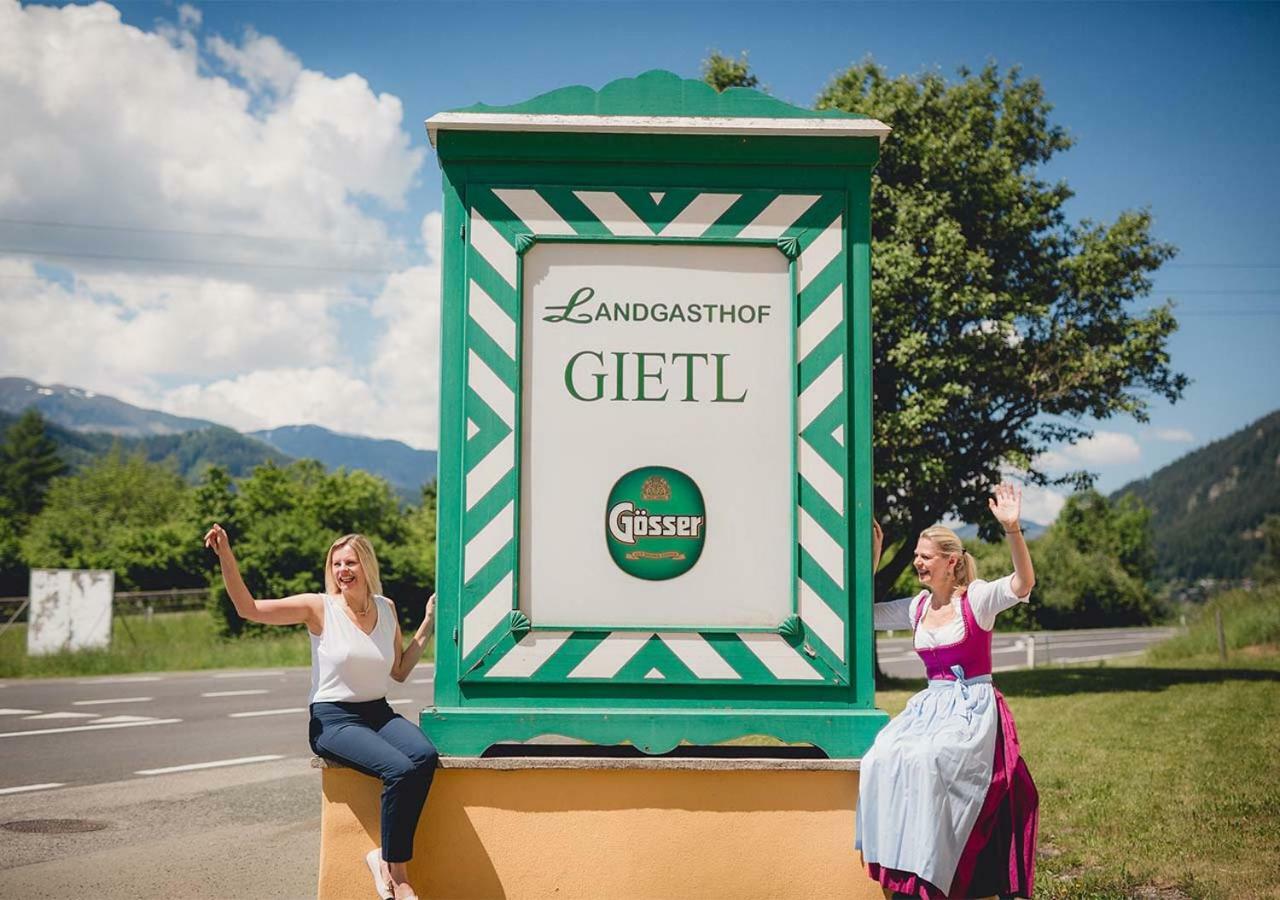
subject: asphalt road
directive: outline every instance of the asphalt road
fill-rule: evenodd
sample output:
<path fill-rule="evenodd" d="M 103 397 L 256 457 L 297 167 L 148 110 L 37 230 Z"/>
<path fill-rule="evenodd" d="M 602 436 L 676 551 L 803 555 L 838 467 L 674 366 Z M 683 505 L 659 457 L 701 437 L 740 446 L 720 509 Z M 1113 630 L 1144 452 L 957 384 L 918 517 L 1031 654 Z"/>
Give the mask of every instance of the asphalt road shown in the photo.
<path fill-rule="evenodd" d="M 310 767 L 306 707 L 310 669 L 261 670 L 244 670 L 68 679 L 11 680 L 0 683 L 0 897 L 199 900 L 314 897 L 319 866 L 320 774 Z M 409 718 L 433 701 L 432 665 L 422 665 L 389 698 Z M 59 821 L 94 830 L 60 833 Z"/>
<path fill-rule="evenodd" d="M 5 796 L 39 784 L 81 785 L 162 774 L 181 766 L 312 756 L 307 741 L 309 669 L 295 668 L 260 671 L 241 670 L 71 679 L 9 680 L 0 687 L 0 758 L 6 761 L 0 771 L 0 813 Z M 420 665 L 408 681 L 388 696 L 395 709 L 410 718 L 433 701 L 433 666 Z"/>
<path fill-rule="evenodd" d="M 160 776 L 195 766 L 209 769 L 311 756 L 306 737 L 309 669 L 298 668 L 261 671 L 240 670 L 71 679 L 11 680 L 0 686 L 0 813 L 6 797 L 28 792 Z M 1036 665 L 1087 662 L 1136 654 L 1172 633 L 1172 629 L 1113 629 L 1035 634 Z M 424 664 L 389 696 L 394 707 L 411 719 L 433 699 L 433 667 Z M 907 637 L 887 637 L 878 641 L 881 668 L 896 677 L 923 677 L 923 668 Z M 1026 635 L 996 634 L 992 647 L 996 671 L 1027 666 Z"/>
<path fill-rule="evenodd" d="M 308 668 L 262 671 L 228 671 L 70 679 L 12 680 L 0 683 L 0 897 L 199 900 L 314 897 L 319 853 L 319 773 L 309 768 L 305 704 L 310 681 Z M 1134 654 L 1172 632 L 1163 628 L 1037 634 L 1038 664 L 1092 661 Z M 432 667 L 420 666 L 411 680 L 390 694 L 394 705 L 410 718 L 433 701 Z M 900 677 L 924 677 L 907 638 L 887 637 L 879 641 L 881 665 Z M 1026 665 L 1024 635 L 996 635 L 994 651 L 997 670 Z M 97 830 L 76 833 L 14 831 L 13 825 L 34 820 L 69 820 Z"/>
<path fill-rule="evenodd" d="M 1030 634 L 996 633 L 993 637 L 993 670 L 997 672 L 1029 667 L 1027 641 L 1034 640 L 1034 666 L 1066 664 L 1080 664 L 1139 655 L 1152 645 L 1175 634 L 1176 628 L 1122 628 L 1069 631 L 1041 632 Z M 924 677 L 924 667 L 912 648 L 910 636 L 897 637 L 880 637 L 877 644 L 879 663 L 884 673 L 901 678 Z"/>

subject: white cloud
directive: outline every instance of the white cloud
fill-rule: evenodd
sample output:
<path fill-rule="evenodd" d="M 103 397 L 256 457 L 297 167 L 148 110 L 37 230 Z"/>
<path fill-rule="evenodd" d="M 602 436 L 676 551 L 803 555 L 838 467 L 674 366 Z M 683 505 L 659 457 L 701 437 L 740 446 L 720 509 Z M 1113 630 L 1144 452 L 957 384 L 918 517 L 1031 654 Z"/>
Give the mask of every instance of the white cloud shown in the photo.
<path fill-rule="evenodd" d="M 258 35 L 251 27 L 247 32 L 240 47 L 216 35 L 207 41 L 208 49 L 232 71 L 239 75 L 254 89 L 269 88 L 278 95 L 288 93 L 302 72 L 302 65 L 296 56 L 283 48 L 274 37 Z"/>
<path fill-rule="evenodd" d="M 438 447 L 440 304 L 440 213 L 425 215 L 420 231 L 431 258 L 429 263 L 390 276 L 368 312 L 382 326 L 366 376 L 332 365 L 278 366 L 204 384 L 189 384 L 164 391 L 155 403 L 173 414 L 210 419 L 244 431 L 311 422 L 341 432 L 397 439 L 420 448 Z M 299 360 L 323 359 L 335 353 L 328 348 L 342 336 L 327 333 L 324 347 L 317 338 L 297 348 Z"/>
<path fill-rule="evenodd" d="M 1081 466 L 1088 467 L 1135 463 L 1141 459 L 1141 449 L 1138 443 L 1132 436 L 1120 432 L 1098 431 L 1093 436 L 1075 444 L 1041 454 L 1036 461 L 1037 468 L 1053 471 L 1073 468 Z"/>
<path fill-rule="evenodd" d="M 378 403 L 368 384 L 333 366 L 319 366 L 311 368 L 286 368 L 258 370 L 233 379 L 221 380 L 205 385 L 188 385 L 167 391 L 163 396 L 163 409 L 174 414 L 212 419 L 243 431 L 302 423 L 316 424 L 342 433 L 369 434 L 378 412 Z"/>
<path fill-rule="evenodd" d="M 1193 433 L 1188 430 L 1179 428 L 1157 428 L 1152 430 L 1152 434 L 1158 439 L 1163 441 L 1175 443 L 1195 443 L 1195 437 Z"/>
<path fill-rule="evenodd" d="M 122 23 L 118 10 L 105 3 L 57 8 L 0 2 L 0 218 L 45 224 L 0 226 L 0 240 L 34 249 L 30 259 L 0 256 L 0 355 L 5 373 L 80 386 L 132 402 L 247 429 L 310 422 L 344 432 L 401 438 L 418 446 L 435 446 L 438 397 L 440 215 L 432 212 L 420 225 L 421 248 L 393 238 L 379 210 L 401 209 L 426 153 L 405 129 L 400 99 L 374 90 L 358 73 L 332 78 L 311 69 L 273 37 L 248 30 L 237 40 L 196 36 L 203 19 L 196 7 L 179 6 L 176 21 L 145 31 Z M 376 355 L 354 357 L 347 323 L 361 315 L 372 318 Z"/>
<path fill-rule="evenodd" d="M 1044 525 L 1049 525 L 1054 521 L 1066 502 L 1066 496 L 1049 488 L 1032 485 L 1027 485 L 1023 488 L 1022 511 L 1022 519 Z"/>
<path fill-rule="evenodd" d="M 428 259 L 438 264 L 442 258 L 442 215 L 438 212 L 432 212 L 424 216 L 420 228 L 420 234 Z"/>
<path fill-rule="evenodd" d="M 39 227 L 23 234 L 25 245 L 70 256 L 79 270 L 149 270 L 198 276 L 208 273 L 276 287 L 335 281 L 334 267 L 388 269 L 404 261 L 384 222 L 364 208 L 368 198 L 398 209 L 425 156 L 402 127 L 403 107 L 396 96 L 375 93 L 358 74 L 334 78 L 307 69 L 274 39 L 249 31 L 237 45 L 215 35 L 202 56 L 193 31 L 197 17 L 180 13 L 179 23 L 150 33 L 122 23 L 119 12 L 109 4 L 22 7 L 12 0 L 0 0 L 0 154 L 0 215 L 10 219 L 97 226 L 93 228 Z M 159 258 L 218 262 L 161 264 Z M 244 80 L 243 88 L 218 72 Z"/>
<path fill-rule="evenodd" d="M 420 447 L 437 447 L 440 373 L 440 232 L 441 218 L 439 213 L 429 213 L 423 220 L 421 229 L 430 260 L 429 264 L 392 276 L 373 305 L 372 314 L 385 324 L 383 336 L 375 352 L 372 368 L 372 380 L 378 395 L 383 398 L 386 411 L 381 423 L 386 435 Z"/>
<path fill-rule="evenodd" d="M 267 365 L 301 365 L 337 351 L 335 324 L 330 312 L 337 302 L 332 296 L 303 290 L 271 295 L 250 285 L 207 279 L 161 279 L 137 274 L 126 281 L 92 273 L 67 285 L 43 280 L 29 261 L 0 259 L 5 327 L 0 333 L 0 355 L 8 374 L 20 374 L 38 381 L 57 381 L 119 396 L 127 394 L 145 402 L 149 384 L 164 378 L 204 379 Z"/>

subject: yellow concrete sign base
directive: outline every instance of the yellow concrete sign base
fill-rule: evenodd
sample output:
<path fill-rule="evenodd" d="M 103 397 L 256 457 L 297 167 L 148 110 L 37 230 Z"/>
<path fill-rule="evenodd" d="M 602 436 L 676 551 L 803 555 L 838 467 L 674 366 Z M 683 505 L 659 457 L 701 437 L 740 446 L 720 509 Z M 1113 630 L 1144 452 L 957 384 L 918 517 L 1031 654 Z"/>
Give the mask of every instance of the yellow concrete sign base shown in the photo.
<path fill-rule="evenodd" d="M 647 898 L 883 898 L 878 886 L 868 879 L 853 848 L 854 810 L 859 787 L 855 760 L 688 759 L 445 759 L 437 774 L 417 832 L 410 877 L 422 898 L 573 898 L 643 900 Z M 320 900 L 346 900 L 374 895 L 364 855 L 379 842 L 379 781 L 346 768 L 324 768 L 319 890 Z"/>

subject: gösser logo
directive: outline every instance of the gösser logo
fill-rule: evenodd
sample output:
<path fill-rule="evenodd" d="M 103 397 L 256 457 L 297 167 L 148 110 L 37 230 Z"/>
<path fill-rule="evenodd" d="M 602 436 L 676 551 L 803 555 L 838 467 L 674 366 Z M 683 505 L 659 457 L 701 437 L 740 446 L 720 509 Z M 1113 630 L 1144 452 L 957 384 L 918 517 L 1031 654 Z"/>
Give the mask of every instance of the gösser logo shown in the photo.
<path fill-rule="evenodd" d="M 611 557 L 625 573 L 647 580 L 667 580 L 687 572 L 699 560 L 705 541 L 706 515 L 702 492 L 690 477 L 675 469 L 659 466 L 648 466 L 631 471 L 620 478 L 610 492 L 606 508 L 606 539 Z"/>

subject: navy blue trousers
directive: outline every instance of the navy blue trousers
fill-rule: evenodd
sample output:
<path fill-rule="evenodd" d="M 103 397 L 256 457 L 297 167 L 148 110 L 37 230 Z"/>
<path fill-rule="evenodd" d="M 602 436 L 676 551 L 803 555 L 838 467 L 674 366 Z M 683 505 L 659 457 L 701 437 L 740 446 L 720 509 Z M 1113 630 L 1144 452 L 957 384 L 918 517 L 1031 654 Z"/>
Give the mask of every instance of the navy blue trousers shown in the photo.
<path fill-rule="evenodd" d="M 381 830 L 382 858 L 388 862 L 407 862 L 412 858 L 414 835 L 438 762 L 438 750 L 420 729 L 393 711 L 385 698 L 366 702 L 318 702 L 311 704 L 310 745 L 315 753 L 382 780 L 384 787 L 381 800 Z"/>

